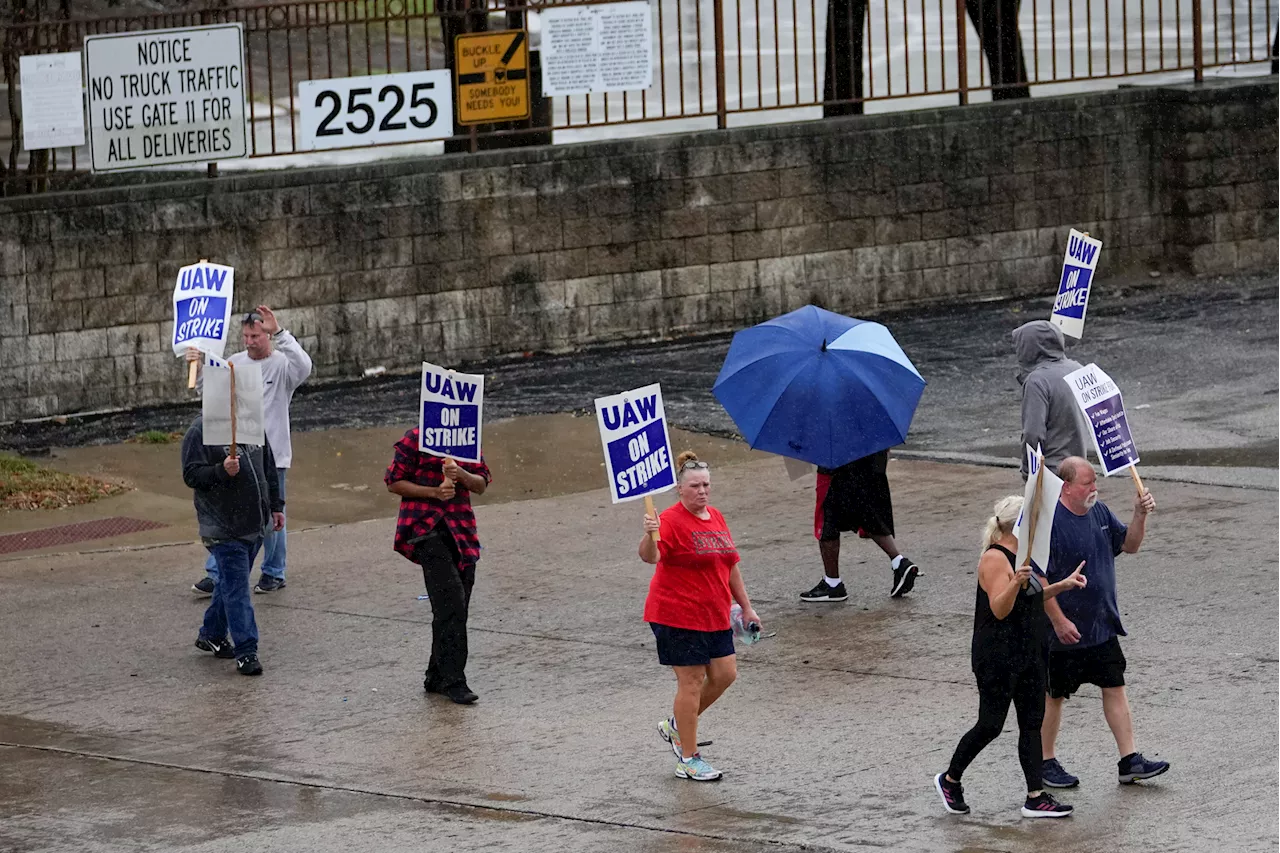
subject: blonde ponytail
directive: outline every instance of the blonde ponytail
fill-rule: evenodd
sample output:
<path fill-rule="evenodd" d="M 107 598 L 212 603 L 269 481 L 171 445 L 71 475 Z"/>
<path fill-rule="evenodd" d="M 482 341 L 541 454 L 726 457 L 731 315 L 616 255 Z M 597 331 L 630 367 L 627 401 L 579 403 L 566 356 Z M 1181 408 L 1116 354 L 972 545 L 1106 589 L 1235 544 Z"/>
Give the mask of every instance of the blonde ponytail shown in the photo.
<path fill-rule="evenodd" d="M 1006 535 L 1011 533 L 1022 509 L 1023 499 L 1022 495 L 1010 495 L 999 500 L 993 508 L 993 515 L 987 519 L 983 534 L 982 550 L 984 551 L 1001 538 Z"/>

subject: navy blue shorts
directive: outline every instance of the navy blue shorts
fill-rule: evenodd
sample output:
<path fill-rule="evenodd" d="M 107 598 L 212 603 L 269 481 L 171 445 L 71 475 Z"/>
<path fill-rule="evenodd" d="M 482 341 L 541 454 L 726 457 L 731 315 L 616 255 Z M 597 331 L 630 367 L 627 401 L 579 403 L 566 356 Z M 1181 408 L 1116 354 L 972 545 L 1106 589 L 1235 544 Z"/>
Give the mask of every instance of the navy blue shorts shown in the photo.
<path fill-rule="evenodd" d="M 735 655 L 732 630 L 704 631 L 677 628 L 650 622 L 656 641 L 660 664 L 667 666 L 689 666 L 708 665 L 712 659 Z"/>

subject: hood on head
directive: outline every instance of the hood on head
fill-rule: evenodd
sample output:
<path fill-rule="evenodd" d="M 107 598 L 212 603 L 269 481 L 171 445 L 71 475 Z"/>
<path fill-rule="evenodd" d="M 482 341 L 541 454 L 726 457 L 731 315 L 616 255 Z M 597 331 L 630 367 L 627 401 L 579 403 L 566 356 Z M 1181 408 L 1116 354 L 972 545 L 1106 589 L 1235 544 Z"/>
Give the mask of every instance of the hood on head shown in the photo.
<path fill-rule="evenodd" d="M 1059 327 L 1046 320 L 1036 320 L 1024 324 L 1013 331 L 1012 335 L 1019 368 L 1017 377 L 1020 385 L 1035 368 L 1044 363 L 1060 361 L 1065 360 L 1065 347 L 1063 334 Z"/>

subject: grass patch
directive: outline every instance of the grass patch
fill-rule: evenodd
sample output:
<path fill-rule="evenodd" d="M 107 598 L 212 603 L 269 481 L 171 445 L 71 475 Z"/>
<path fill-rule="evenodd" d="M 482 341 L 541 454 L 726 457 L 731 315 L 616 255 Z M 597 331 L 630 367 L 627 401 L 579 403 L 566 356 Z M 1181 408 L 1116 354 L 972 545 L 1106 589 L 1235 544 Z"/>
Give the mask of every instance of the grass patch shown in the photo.
<path fill-rule="evenodd" d="M 0 510 L 24 510 L 51 509 L 83 504 L 129 490 L 125 486 L 85 476 L 66 474 L 44 468 L 31 461 L 0 452 Z"/>
<path fill-rule="evenodd" d="M 150 444 L 168 444 L 181 441 L 184 436 L 184 432 L 168 432 L 157 430 L 148 430 L 126 439 L 126 443 Z"/>

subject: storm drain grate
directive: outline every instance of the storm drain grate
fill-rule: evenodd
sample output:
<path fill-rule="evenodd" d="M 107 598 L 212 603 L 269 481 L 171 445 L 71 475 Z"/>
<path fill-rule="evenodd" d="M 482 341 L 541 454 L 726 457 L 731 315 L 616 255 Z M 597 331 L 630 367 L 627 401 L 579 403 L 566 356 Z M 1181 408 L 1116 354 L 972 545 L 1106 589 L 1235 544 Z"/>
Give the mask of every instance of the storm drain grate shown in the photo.
<path fill-rule="evenodd" d="M 83 542 L 142 531 L 162 528 L 169 525 L 126 517 L 112 517 L 104 519 L 41 529 L 0 536 L 0 554 L 4 554 Z"/>

